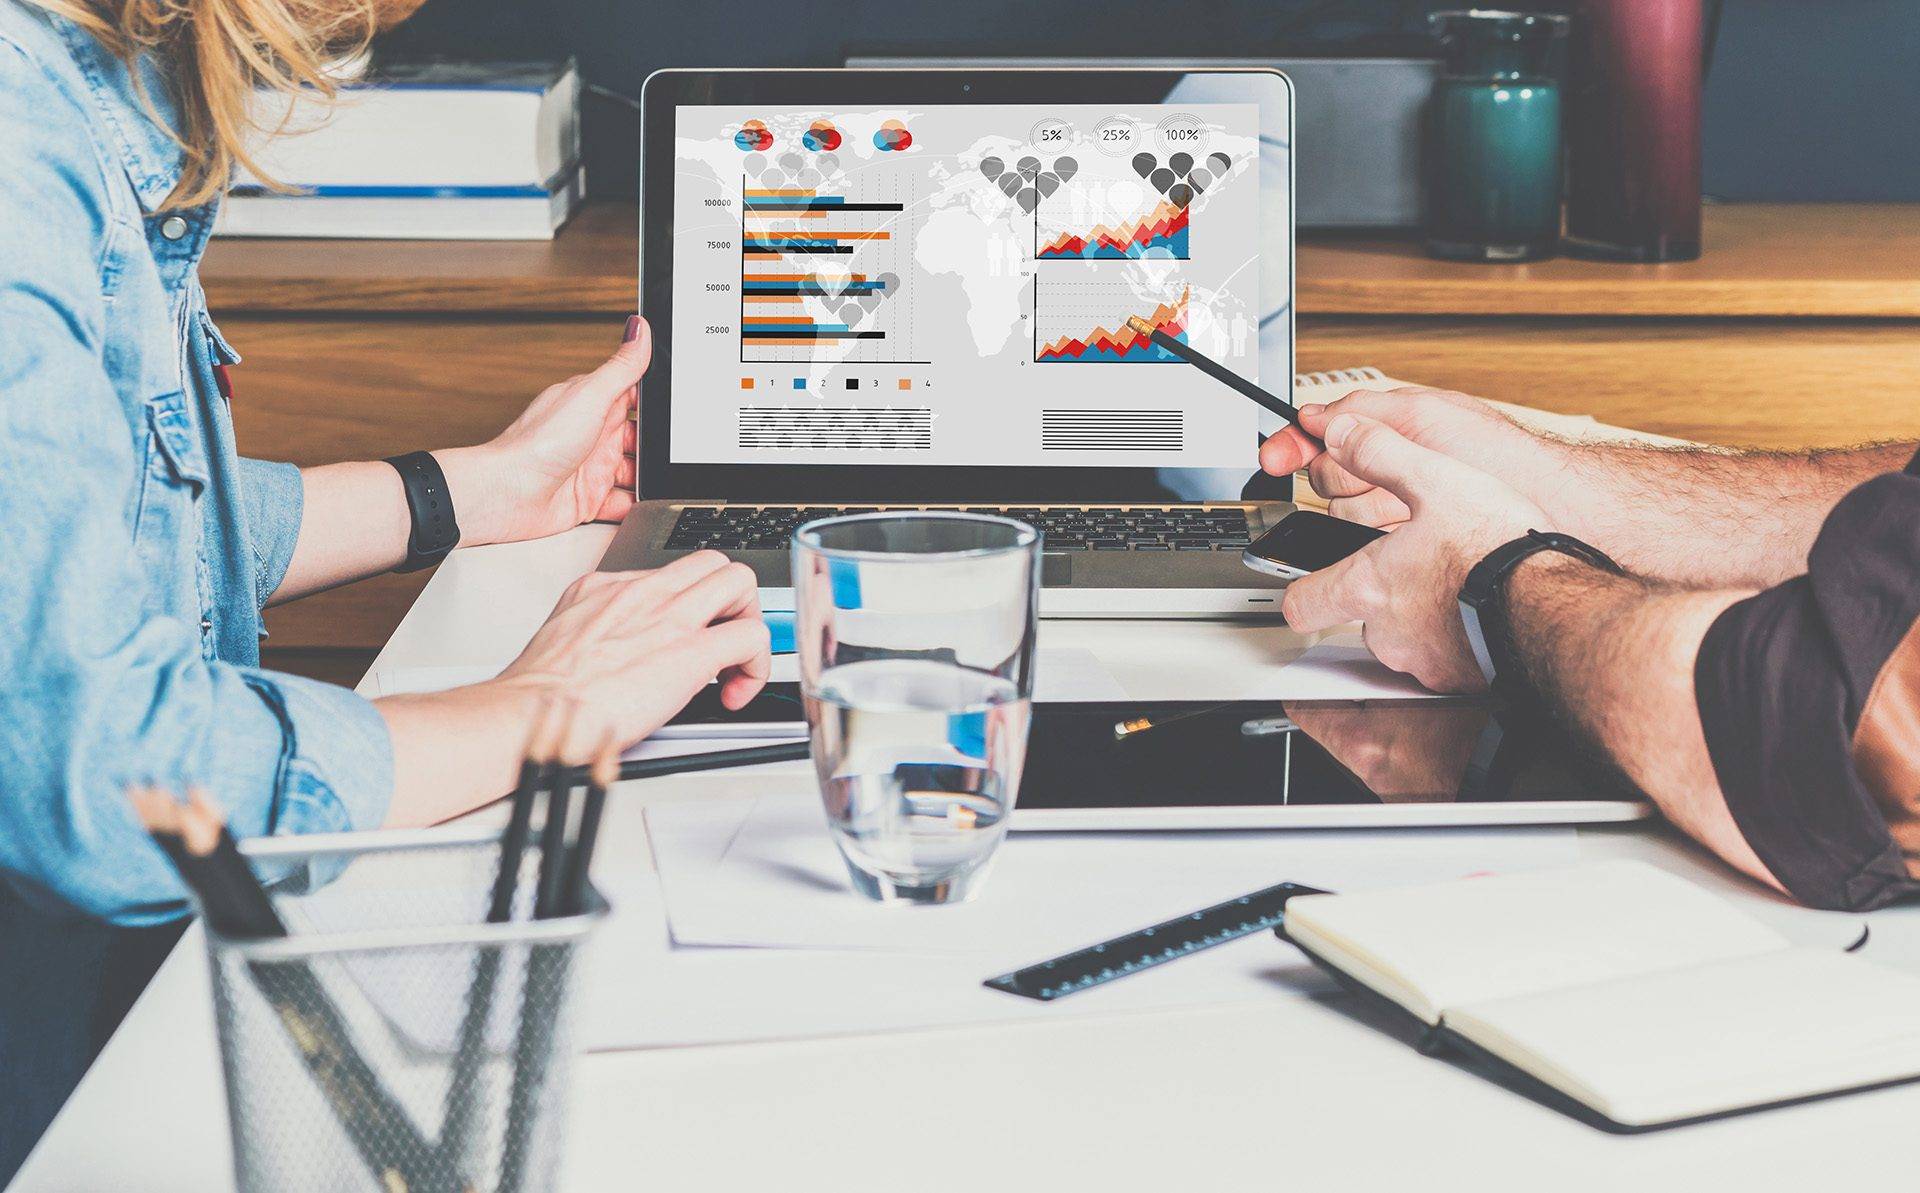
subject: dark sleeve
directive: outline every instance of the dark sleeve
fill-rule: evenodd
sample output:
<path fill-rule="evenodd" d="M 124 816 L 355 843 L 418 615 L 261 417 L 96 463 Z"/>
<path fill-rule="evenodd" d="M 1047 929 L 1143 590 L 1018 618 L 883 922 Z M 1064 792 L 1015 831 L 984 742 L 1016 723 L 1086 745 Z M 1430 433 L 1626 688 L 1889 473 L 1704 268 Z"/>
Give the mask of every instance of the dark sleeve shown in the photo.
<path fill-rule="evenodd" d="M 1705 634 L 1695 665 L 1696 696 L 1708 750 L 1734 820 L 1754 851 L 1793 896 L 1809 906 L 1862 911 L 1920 891 L 1920 461 L 1918 454 L 1904 472 L 1877 477 L 1852 491 L 1834 508 L 1809 554 L 1807 574 L 1727 608 Z"/>

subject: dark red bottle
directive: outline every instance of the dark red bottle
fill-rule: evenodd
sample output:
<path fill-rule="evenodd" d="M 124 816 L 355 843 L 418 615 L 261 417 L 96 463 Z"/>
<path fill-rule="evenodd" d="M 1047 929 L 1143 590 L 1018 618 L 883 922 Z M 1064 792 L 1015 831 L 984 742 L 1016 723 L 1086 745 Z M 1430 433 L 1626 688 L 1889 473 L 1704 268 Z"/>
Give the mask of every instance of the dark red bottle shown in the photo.
<path fill-rule="evenodd" d="M 1570 38 L 1566 116 L 1568 194 L 1563 249 L 1571 255 L 1625 261 L 1682 261 L 1697 258 L 1701 250 L 1701 115 L 1703 14 L 1701 0 L 1578 0 L 1570 7 L 1575 21 Z"/>

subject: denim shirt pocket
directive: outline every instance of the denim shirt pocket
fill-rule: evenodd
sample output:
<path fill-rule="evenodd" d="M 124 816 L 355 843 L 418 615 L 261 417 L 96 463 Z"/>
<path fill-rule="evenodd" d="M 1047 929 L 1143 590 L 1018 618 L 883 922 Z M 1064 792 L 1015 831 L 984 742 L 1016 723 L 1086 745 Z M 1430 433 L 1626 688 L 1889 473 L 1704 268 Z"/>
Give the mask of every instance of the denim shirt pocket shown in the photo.
<path fill-rule="evenodd" d="M 224 336 L 210 315 L 203 310 L 199 317 L 202 328 L 207 338 L 214 364 L 222 366 L 229 366 L 241 363 L 243 358 Z"/>
<path fill-rule="evenodd" d="M 195 562 L 198 533 L 197 503 L 209 482 L 209 467 L 195 435 L 191 410 L 186 393 L 176 390 L 146 400 L 147 439 L 134 530 L 136 554 L 149 579 L 149 594 L 196 594 L 199 587 Z M 186 607 L 155 611 L 187 616 L 192 611 Z"/>

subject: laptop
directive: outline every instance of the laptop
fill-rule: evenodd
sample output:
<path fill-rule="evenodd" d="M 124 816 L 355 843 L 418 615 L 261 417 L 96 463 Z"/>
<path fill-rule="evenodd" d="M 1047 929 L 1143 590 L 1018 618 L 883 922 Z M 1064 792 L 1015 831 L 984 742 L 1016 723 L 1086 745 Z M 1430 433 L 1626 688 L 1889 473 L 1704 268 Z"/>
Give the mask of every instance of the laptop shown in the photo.
<path fill-rule="evenodd" d="M 1294 373 L 1291 84 L 1276 70 L 970 70 L 664 70 L 644 85 L 640 308 L 655 332 L 655 355 L 638 404 L 638 500 L 600 565 L 607 570 L 656 567 L 692 550 L 720 549 L 756 570 L 765 608 L 792 608 L 788 545 L 794 528 L 820 516 L 894 508 L 977 510 L 1029 520 L 1044 533 L 1042 615 L 1171 617 L 1276 616 L 1283 583 L 1243 567 L 1241 550 L 1292 509 L 1290 485 L 1258 473 L 1257 444 L 1276 419 L 1128 328 L 1135 315 L 1283 395 Z"/>

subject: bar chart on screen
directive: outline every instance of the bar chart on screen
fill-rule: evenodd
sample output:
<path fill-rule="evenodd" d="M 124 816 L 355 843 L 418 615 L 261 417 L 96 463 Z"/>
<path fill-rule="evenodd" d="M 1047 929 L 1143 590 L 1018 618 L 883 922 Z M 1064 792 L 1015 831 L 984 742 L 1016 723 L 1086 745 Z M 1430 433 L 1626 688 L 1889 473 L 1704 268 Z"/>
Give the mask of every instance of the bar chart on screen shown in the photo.
<path fill-rule="evenodd" d="M 1188 342 L 1190 289 L 1182 285 L 1177 293 L 1159 301 L 1132 282 L 1049 282 L 1035 279 L 1035 362 L 1053 364 L 1096 363 L 1123 364 L 1180 363 L 1179 359 L 1128 327 L 1128 319 L 1137 315 L 1182 343 Z"/>
<path fill-rule="evenodd" d="M 741 186 L 739 357 L 743 363 L 917 363 L 901 278 L 911 257 L 912 228 L 904 216 L 910 204 L 901 197 L 876 198 L 830 193 L 822 187 L 759 187 L 743 176 Z"/>

